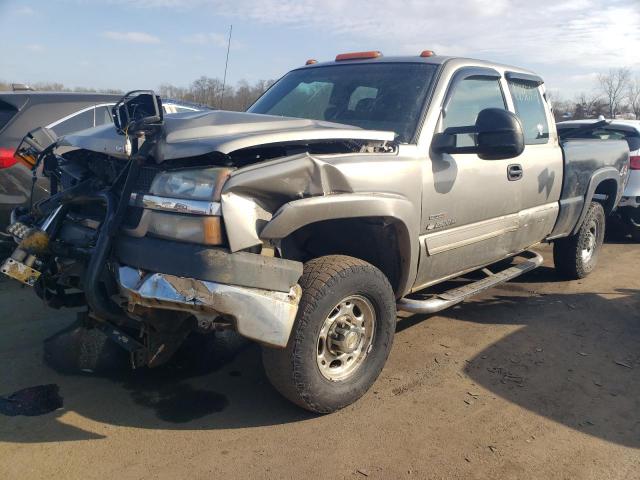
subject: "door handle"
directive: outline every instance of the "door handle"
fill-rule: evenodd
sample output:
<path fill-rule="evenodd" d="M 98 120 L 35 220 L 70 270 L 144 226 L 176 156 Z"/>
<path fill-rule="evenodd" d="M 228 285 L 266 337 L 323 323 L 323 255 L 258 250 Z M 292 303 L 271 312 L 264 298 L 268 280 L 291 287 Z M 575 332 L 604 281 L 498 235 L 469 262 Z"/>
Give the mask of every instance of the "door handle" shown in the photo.
<path fill-rule="evenodd" d="M 523 176 L 523 170 L 521 165 L 519 164 L 512 164 L 508 166 L 507 171 L 508 180 L 511 181 L 515 181 L 521 179 Z"/>

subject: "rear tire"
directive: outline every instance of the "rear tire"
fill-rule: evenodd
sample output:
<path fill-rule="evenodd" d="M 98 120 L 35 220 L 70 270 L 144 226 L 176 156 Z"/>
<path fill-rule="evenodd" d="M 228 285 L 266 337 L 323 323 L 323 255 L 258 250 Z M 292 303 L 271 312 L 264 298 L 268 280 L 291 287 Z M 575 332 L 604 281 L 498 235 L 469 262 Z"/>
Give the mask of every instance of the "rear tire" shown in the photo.
<path fill-rule="evenodd" d="M 396 310 L 394 293 L 385 275 L 373 265 L 355 258 L 341 255 L 330 255 L 311 260 L 305 264 L 300 283 L 303 292 L 294 326 L 287 347 L 283 349 L 263 347 L 263 361 L 266 373 L 273 386 L 286 398 L 305 409 L 319 413 L 330 413 L 351 404 L 363 396 L 380 374 L 391 349 L 396 322 Z"/>
<path fill-rule="evenodd" d="M 579 231 L 574 235 L 554 241 L 553 255 L 556 270 L 559 274 L 568 279 L 580 279 L 586 277 L 595 267 L 603 243 L 605 231 L 605 217 L 602 205 L 596 202 L 592 202 L 589 207 Z"/>

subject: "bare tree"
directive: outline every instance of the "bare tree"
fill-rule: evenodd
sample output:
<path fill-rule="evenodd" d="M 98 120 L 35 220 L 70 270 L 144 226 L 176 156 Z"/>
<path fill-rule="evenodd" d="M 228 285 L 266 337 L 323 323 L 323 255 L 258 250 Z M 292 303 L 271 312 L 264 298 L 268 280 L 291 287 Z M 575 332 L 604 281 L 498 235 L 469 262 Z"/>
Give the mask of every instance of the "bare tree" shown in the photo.
<path fill-rule="evenodd" d="M 627 97 L 629 104 L 630 108 L 634 114 L 636 119 L 640 119 L 640 76 L 637 76 L 635 79 L 630 81 L 627 92 Z"/>
<path fill-rule="evenodd" d="M 561 121 L 571 117 L 573 113 L 571 103 L 565 100 L 555 91 L 547 91 L 546 94 L 547 101 L 551 107 L 554 117 L 556 121 Z"/>
<path fill-rule="evenodd" d="M 604 94 L 606 100 L 608 101 L 609 113 L 610 118 L 615 118 L 616 113 L 618 112 L 622 101 L 628 88 L 631 72 L 629 68 L 620 68 L 616 69 L 611 69 L 608 74 L 601 74 L 597 77 L 601 92 Z"/>
<path fill-rule="evenodd" d="M 251 104 L 254 101 L 252 88 L 246 80 L 242 80 L 236 86 L 235 96 L 234 100 L 238 103 L 232 106 L 238 106 L 238 110 L 246 110 Z"/>
<path fill-rule="evenodd" d="M 594 118 L 605 112 L 603 110 L 605 106 L 601 97 L 597 94 L 581 92 L 576 98 L 574 118 L 577 119 Z"/>
<path fill-rule="evenodd" d="M 168 98 L 185 101 L 220 109 L 236 111 L 244 111 L 274 82 L 271 80 L 258 80 L 253 85 L 244 80 L 239 81 L 236 86 L 226 85 L 224 89 L 224 101 L 222 93 L 222 83 L 219 79 L 202 76 L 196 80 L 188 87 L 179 87 L 166 83 L 159 86 L 158 91 L 163 98 Z"/>

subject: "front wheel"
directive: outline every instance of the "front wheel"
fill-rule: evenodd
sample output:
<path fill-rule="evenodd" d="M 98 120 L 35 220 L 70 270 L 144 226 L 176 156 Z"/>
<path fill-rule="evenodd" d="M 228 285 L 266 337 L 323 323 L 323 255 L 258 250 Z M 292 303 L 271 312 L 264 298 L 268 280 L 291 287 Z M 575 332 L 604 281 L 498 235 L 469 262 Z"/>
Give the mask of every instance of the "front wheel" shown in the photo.
<path fill-rule="evenodd" d="M 395 296 L 385 275 L 373 265 L 352 257 L 337 255 L 330 255 L 306 262 L 300 284 L 303 292 L 290 340 L 285 349 L 263 348 L 263 361 L 266 373 L 273 386 L 287 399 L 308 410 L 319 413 L 333 412 L 358 400 L 376 380 L 384 365 L 391 349 L 396 321 Z"/>
<path fill-rule="evenodd" d="M 605 228 L 605 215 L 602 205 L 597 202 L 592 202 L 589 207 L 579 231 L 574 235 L 554 241 L 553 255 L 556 270 L 564 277 L 570 279 L 580 279 L 586 277 L 595 267 L 604 240 Z"/>

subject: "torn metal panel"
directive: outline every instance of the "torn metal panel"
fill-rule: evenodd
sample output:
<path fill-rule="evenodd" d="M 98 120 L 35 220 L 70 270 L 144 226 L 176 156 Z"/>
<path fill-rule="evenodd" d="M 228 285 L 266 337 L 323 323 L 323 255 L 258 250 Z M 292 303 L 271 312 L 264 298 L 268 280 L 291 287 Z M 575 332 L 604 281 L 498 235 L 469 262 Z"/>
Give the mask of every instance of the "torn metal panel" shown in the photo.
<path fill-rule="evenodd" d="M 272 216 L 281 205 L 291 200 L 340 192 L 349 192 L 353 190 L 345 176 L 332 164 L 308 154 L 299 154 L 253 166 L 247 167 L 231 175 L 222 192 L 222 207 L 226 231 L 232 251 L 240 250 L 262 244 L 259 235 L 260 230 L 270 221 Z"/>
<path fill-rule="evenodd" d="M 417 240 L 420 229 L 421 171 L 423 163 L 415 150 L 401 147 L 404 153 L 366 153 L 323 155 L 299 154 L 248 166 L 234 172 L 223 188 L 221 202 L 226 231 L 231 251 L 236 251 L 263 244 L 264 240 L 276 241 L 311 223 L 332 219 L 366 217 L 382 217 L 400 225 L 405 242 L 400 253 L 407 270 L 402 276 L 408 285 L 413 282 L 419 251 Z M 402 289 L 409 288 L 403 283 Z"/>
<path fill-rule="evenodd" d="M 266 210 L 254 199 L 241 196 L 232 192 L 222 194 L 223 215 L 225 220 L 225 229 L 231 248 L 234 252 L 262 244 L 258 234 L 261 229 L 271 218 L 271 213 Z"/>
<path fill-rule="evenodd" d="M 189 312 L 196 316 L 224 316 L 232 319 L 239 334 L 264 344 L 280 347 L 286 346 L 296 315 L 301 294 L 300 286 L 296 285 L 287 293 L 235 286 L 184 278 L 157 273 L 147 274 L 135 269 L 123 266 L 118 269 L 118 277 L 121 293 L 126 299 L 131 311 L 136 305 L 148 307 Z"/>

